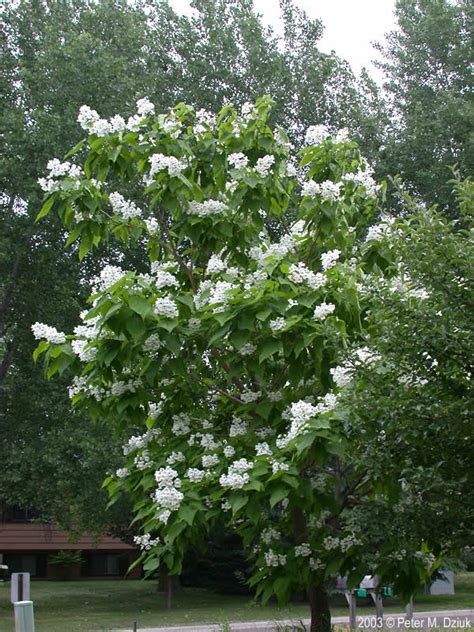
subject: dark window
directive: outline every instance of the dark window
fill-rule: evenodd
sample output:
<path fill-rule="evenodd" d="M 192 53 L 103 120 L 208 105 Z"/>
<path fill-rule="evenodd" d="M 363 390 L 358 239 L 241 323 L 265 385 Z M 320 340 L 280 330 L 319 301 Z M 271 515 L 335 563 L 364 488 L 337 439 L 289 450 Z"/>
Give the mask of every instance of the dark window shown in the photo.
<path fill-rule="evenodd" d="M 125 575 L 128 565 L 128 554 L 110 553 L 107 554 L 92 554 L 86 555 L 85 563 L 83 569 L 83 574 L 90 577 L 119 576 Z"/>
<path fill-rule="evenodd" d="M 8 573 L 10 574 L 14 572 L 29 572 L 32 577 L 45 577 L 46 575 L 47 558 L 46 554 L 33 554 L 35 553 L 18 554 L 12 553 L 14 554 L 5 554 L 3 563 L 8 566 Z"/>

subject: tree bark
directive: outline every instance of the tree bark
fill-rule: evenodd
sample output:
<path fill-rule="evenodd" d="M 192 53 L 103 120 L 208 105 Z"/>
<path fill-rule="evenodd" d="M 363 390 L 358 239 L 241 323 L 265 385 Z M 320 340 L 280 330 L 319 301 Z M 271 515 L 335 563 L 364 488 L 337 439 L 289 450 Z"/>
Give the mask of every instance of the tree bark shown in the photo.
<path fill-rule="evenodd" d="M 331 632 L 331 618 L 328 595 L 326 588 L 323 584 L 319 584 L 310 587 L 308 590 L 308 596 L 310 604 L 311 614 L 310 632 Z"/>

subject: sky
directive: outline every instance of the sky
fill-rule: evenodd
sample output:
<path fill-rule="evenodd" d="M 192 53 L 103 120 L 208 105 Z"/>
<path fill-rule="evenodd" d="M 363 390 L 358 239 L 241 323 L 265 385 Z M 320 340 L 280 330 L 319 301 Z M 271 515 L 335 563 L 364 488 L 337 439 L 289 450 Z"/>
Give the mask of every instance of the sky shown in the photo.
<path fill-rule="evenodd" d="M 309 17 L 322 19 L 325 29 L 320 45 L 321 51 L 329 53 L 333 50 L 341 57 L 349 61 L 354 71 L 358 73 L 363 66 L 367 67 L 373 78 L 380 82 L 382 78 L 381 72 L 373 66 L 372 60 L 379 57 L 378 53 L 373 48 L 371 42 L 376 41 L 383 41 L 385 32 L 394 29 L 394 21 L 393 12 L 396 0 L 294 0 L 296 5 L 305 10 Z M 254 5 L 258 13 L 262 14 L 264 24 L 271 25 L 276 32 L 281 32 L 280 23 L 280 14 L 278 0 L 254 0 Z M 169 0 L 174 9 L 180 13 L 189 13 L 189 0 Z"/>

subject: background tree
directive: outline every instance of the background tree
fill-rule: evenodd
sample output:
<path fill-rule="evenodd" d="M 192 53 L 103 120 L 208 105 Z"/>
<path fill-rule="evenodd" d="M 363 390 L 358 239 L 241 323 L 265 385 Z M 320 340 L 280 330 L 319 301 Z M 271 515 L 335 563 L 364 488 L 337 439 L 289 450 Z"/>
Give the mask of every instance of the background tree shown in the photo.
<path fill-rule="evenodd" d="M 395 12 L 398 28 L 388 34 L 385 46 L 377 46 L 386 60 L 380 64 L 388 80 L 383 84 L 388 98 L 388 108 L 392 123 L 387 130 L 387 142 L 381 156 L 380 173 L 395 175 L 400 174 L 408 186 L 430 205 L 437 203 L 449 213 L 456 212 L 456 203 L 448 183 L 450 175 L 449 168 L 457 164 L 463 178 L 471 174 L 474 166 L 474 110 L 472 98 L 472 78 L 471 74 L 473 5 L 466 0 L 397 0 Z"/>
<path fill-rule="evenodd" d="M 359 457 L 366 463 L 368 477 L 384 476 L 404 482 L 398 499 L 391 506 L 380 502 L 362 510 L 368 523 L 379 526 L 379 535 L 385 542 L 403 531 L 417 532 L 422 539 L 457 554 L 473 540 L 474 476 L 471 465 L 474 436 L 473 417 L 472 360 L 474 348 L 473 289 L 474 284 L 472 231 L 474 215 L 474 187 L 471 181 L 457 180 L 454 189 L 459 220 L 449 221 L 440 211 L 422 209 L 405 193 L 401 199 L 407 215 L 397 222 L 385 221 L 369 233 L 368 247 L 378 251 L 381 245 L 391 252 L 390 258 L 401 274 L 387 284 L 373 284 L 369 290 L 375 298 L 368 321 L 370 334 L 367 341 L 373 353 L 379 354 L 380 361 L 358 370 L 353 390 L 349 391 L 348 406 L 353 413 L 364 420 L 365 427 L 374 439 L 366 442 Z"/>

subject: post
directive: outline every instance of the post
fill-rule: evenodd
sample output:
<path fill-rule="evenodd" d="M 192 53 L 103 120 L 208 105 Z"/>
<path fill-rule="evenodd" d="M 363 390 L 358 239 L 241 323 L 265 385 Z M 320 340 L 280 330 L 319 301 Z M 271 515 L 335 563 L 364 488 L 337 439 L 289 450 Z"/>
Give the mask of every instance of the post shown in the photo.
<path fill-rule="evenodd" d="M 32 601 L 22 601 L 14 603 L 15 627 L 15 632 L 35 632 L 34 618 L 33 603 Z"/>
<path fill-rule="evenodd" d="M 351 590 L 345 592 L 346 600 L 348 601 L 349 609 L 349 626 L 351 630 L 356 630 L 357 626 L 356 605 L 356 596 L 355 592 Z"/>
<path fill-rule="evenodd" d="M 371 595 L 375 605 L 377 621 L 379 620 L 379 619 L 383 621 L 383 598 L 381 594 L 374 591 L 371 591 Z"/>
<path fill-rule="evenodd" d="M 412 596 L 409 601 L 406 605 L 406 613 L 405 620 L 409 620 L 410 622 L 413 618 L 413 596 Z"/>
<path fill-rule="evenodd" d="M 17 602 L 28 601 L 30 598 L 30 573 L 12 573 L 11 578 L 11 603 L 13 604 Z"/>

